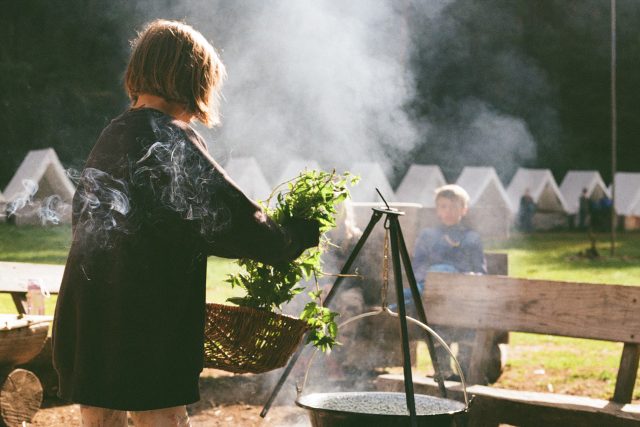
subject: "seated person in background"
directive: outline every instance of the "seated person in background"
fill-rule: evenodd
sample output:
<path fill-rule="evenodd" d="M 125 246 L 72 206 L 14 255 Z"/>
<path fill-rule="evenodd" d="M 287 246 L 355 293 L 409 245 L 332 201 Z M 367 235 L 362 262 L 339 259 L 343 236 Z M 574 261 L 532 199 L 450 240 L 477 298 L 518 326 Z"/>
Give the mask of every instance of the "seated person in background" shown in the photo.
<path fill-rule="evenodd" d="M 457 185 L 446 185 L 437 189 L 435 197 L 437 217 L 440 223 L 437 227 L 422 230 L 416 242 L 412 264 L 420 293 L 424 288 L 424 281 L 429 272 L 469 273 L 486 274 L 486 266 L 481 238 L 479 234 L 461 223 L 468 210 L 469 196 L 463 188 Z M 436 331 L 449 345 L 453 342 L 457 342 L 458 346 L 457 358 L 466 377 L 467 376 L 475 333 L 473 329 L 445 327 L 436 327 Z M 451 364 L 451 358 L 444 348 L 434 341 L 436 345 L 436 356 L 445 379 L 459 380 L 459 376 L 454 375 Z"/>
<path fill-rule="evenodd" d="M 428 271 L 463 273 L 486 273 L 486 268 L 481 238 L 479 234 L 462 224 L 461 220 L 467 214 L 469 197 L 467 193 L 462 187 L 455 185 L 446 185 L 436 190 L 436 213 L 440 223 L 438 227 L 424 229 L 420 234 L 415 245 L 414 256 L 412 261 L 415 274 L 418 281 L 423 281 Z"/>

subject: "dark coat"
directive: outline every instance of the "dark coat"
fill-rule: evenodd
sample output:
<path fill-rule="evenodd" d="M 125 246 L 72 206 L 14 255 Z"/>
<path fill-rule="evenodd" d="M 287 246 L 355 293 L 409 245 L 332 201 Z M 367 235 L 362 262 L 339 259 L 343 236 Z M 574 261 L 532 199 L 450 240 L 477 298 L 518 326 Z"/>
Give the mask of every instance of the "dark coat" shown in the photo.
<path fill-rule="evenodd" d="M 59 376 L 61 397 L 80 404 L 124 410 L 148 410 L 188 404 L 199 400 L 198 381 L 203 365 L 203 332 L 204 328 L 206 263 L 208 255 L 251 258 L 271 264 L 294 259 L 303 249 L 296 234 L 277 225 L 240 191 L 208 154 L 203 140 L 187 125 L 152 109 L 128 110 L 113 121 L 101 134 L 86 163 L 73 202 L 73 239 L 57 303 L 53 331 L 54 364 Z"/>

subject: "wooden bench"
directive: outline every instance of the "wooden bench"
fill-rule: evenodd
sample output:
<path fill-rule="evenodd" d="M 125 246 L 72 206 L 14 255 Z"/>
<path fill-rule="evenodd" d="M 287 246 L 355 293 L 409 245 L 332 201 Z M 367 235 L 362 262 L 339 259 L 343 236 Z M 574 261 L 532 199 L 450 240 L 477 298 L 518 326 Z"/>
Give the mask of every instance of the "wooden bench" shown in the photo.
<path fill-rule="evenodd" d="M 425 309 L 430 323 L 478 329 L 472 356 L 468 392 L 475 396 L 470 411 L 470 426 L 496 426 L 502 423 L 519 426 L 640 426 L 640 405 L 630 404 L 636 379 L 640 357 L 640 287 L 520 279 L 501 276 L 477 276 L 430 273 L 425 285 L 424 298 Z M 557 394 L 508 390 L 476 384 L 483 382 L 482 374 L 487 342 L 492 339 L 488 331 L 496 329 L 624 343 L 617 376 L 614 395 L 608 400 Z M 378 378 L 377 385 L 382 390 L 402 390 L 402 375 L 384 375 Z M 440 395 L 432 378 L 420 378 L 414 375 L 416 393 Z M 460 383 L 449 383 L 452 398 L 461 398 Z"/>
<path fill-rule="evenodd" d="M 46 292 L 53 294 L 58 294 L 64 270 L 64 265 L 57 265 L 39 264 L 15 262 L 0 262 L 0 293 L 6 293 L 11 295 L 18 313 L 25 314 L 27 311 L 27 284 L 30 279 L 36 279 L 41 282 Z"/>
<path fill-rule="evenodd" d="M 41 283 L 45 291 L 51 294 L 58 293 L 65 266 L 9 262 L 0 262 L 0 292 L 11 295 L 17 314 L 0 314 L 0 422 L 4 425 L 20 425 L 24 422 L 30 423 L 43 401 L 43 379 L 46 387 L 48 382 L 57 381 L 51 365 L 51 346 L 48 331 L 53 316 L 41 316 L 27 315 L 27 285 L 30 279 L 36 279 Z"/>

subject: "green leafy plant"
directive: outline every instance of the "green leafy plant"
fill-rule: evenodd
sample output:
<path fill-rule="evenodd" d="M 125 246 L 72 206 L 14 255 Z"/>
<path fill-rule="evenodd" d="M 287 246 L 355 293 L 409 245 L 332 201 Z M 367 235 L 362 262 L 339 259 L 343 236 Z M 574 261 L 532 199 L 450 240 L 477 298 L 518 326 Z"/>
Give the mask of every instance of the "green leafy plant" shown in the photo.
<path fill-rule="evenodd" d="M 299 218 L 319 221 L 321 237 L 319 246 L 307 250 L 295 260 L 284 265 L 272 266 L 248 259 L 241 259 L 237 261 L 242 271 L 228 276 L 227 282 L 246 291 L 246 296 L 229 298 L 229 302 L 243 306 L 272 311 L 281 310 L 282 305 L 290 301 L 305 288 L 299 284 L 302 279 L 314 279 L 317 290 L 308 294 L 312 300 L 304 308 L 300 317 L 308 323 L 311 330 L 308 341 L 325 352 L 336 344 L 337 326 L 334 319 L 338 314 L 322 306 L 318 278 L 323 275 L 321 263 L 321 254 L 330 243 L 326 236 L 327 232 L 336 226 L 337 206 L 349 197 L 348 187 L 355 184 L 358 178 L 348 173 L 340 174 L 316 170 L 305 170 L 294 179 L 281 184 L 275 188 L 269 197 L 262 205 L 270 217 L 280 224 L 285 224 L 290 218 Z M 270 208 L 270 203 L 275 197 L 275 205 Z"/>

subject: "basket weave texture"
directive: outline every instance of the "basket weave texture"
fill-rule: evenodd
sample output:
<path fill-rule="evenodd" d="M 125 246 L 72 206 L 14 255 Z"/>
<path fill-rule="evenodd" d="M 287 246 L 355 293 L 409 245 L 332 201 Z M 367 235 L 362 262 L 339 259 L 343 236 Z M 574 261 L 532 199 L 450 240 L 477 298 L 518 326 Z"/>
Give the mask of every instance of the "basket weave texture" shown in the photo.
<path fill-rule="evenodd" d="M 204 351 L 205 367 L 214 368 L 236 373 L 261 373 L 276 369 L 284 366 L 295 351 L 308 327 L 305 321 L 289 316 L 251 308 L 211 303 L 207 303 Z"/>

